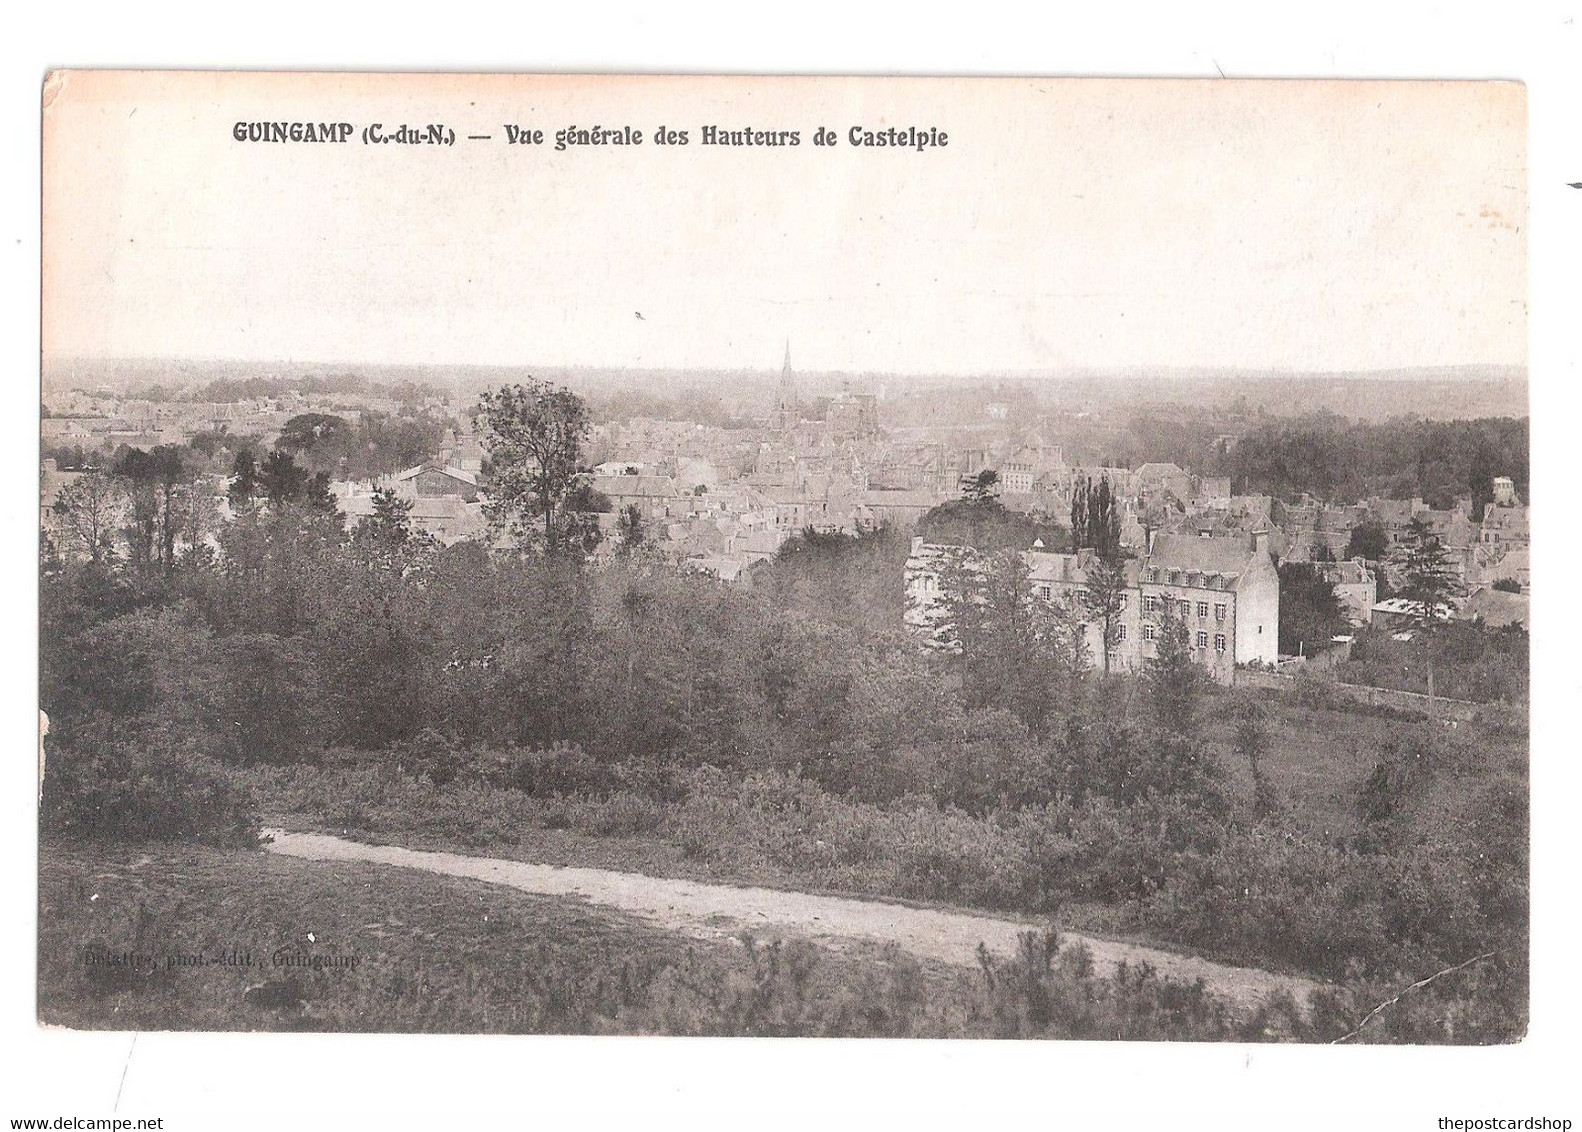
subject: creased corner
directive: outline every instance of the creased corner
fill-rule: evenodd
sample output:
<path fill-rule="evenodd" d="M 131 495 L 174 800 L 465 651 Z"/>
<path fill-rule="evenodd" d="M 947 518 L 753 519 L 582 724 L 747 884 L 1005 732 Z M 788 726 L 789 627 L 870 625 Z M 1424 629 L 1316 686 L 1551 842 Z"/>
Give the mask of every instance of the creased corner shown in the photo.
<path fill-rule="evenodd" d="M 45 76 L 42 89 L 42 108 L 46 113 L 58 99 L 67 84 L 70 74 L 69 70 L 61 69 L 55 69 L 48 72 Z"/>

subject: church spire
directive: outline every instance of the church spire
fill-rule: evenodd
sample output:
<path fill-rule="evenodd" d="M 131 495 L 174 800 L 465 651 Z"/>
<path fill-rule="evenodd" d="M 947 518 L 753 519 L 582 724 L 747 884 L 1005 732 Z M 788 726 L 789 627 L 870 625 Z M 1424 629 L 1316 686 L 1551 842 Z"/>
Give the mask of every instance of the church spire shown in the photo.
<path fill-rule="evenodd" d="M 776 402 L 775 421 L 777 427 L 783 430 L 793 427 L 798 419 L 798 409 L 797 395 L 790 357 L 789 338 L 787 338 L 782 372 L 779 379 Z"/>

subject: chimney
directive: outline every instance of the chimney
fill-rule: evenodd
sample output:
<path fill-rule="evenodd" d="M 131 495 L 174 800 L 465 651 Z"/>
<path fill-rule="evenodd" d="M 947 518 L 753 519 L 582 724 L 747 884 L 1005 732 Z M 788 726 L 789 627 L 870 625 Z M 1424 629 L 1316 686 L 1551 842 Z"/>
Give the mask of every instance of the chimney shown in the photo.
<path fill-rule="evenodd" d="M 911 541 L 911 552 L 915 555 L 921 548 L 924 544 L 924 538 L 920 536 L 914 536 Z"/>
<path fill-rule="evenodd" d="M 1254 532 L 1253 536 L 1253 549 L 1255 553 L 1267 556 L 1269 552 L 1269 533 L 1266 528 Z"/>

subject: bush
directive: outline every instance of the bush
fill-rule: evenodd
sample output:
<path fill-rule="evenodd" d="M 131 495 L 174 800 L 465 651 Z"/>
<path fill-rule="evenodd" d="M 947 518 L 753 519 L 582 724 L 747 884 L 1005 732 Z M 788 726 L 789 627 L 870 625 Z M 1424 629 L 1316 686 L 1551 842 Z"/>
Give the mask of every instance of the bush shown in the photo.
<path fill-rule="evenodd" d="M 188 841 L 223 847 L 253 847 L 259 842 L 260 822 L 258 806 L 250 789 L 237 773 L 173 735 L 155 732 L 133 743 L 79 736 L 71 745 L 59 744 L 48 752 L 43 788 L 42 821 L 44 830 L 91 841 Z"/>
<path fill-rule="evenodd" d="M 1038 891 L 1040 908 L 1066 897 L 1121 904 L 1147 898 L 1165 887 L 1186 862 L 1217 852 L 1223 843 L 1222 825 L 1183 799 L 1151 794 L 1132 806 L 1121 806 L 1103 798 L 1091 798 L 1080 805 L 1065 803 L 1026 810 L 1016 814 L 1013 825 L 1030 867 L 1030 888 Z"/>
<path fill-rule="evenodd" d="M 575 794 L 604 795 L 622 786 L 619 769 L 613 764 L 601 762 L 578 745 L 558 743 L 544 750 L 509 750 L 495 757 L 493 765 L 504 784 L 535 797 L 543 797 Z"/>
<path fill-rule="evenodd" d="M 466 754 L 447 736 L 432 728 L 425 728 L 414 737 L 391 745 L 386 754 L 394 760 L 398 771 L 426 778 L 436 786 L 445 786 L 452 782 L 465 770 Z"/>
<path fill-rule="evenodd" d="M 1396 735 L 1386 742 L 1360 792 L 1357 804 L 1358 814 L 1363 822 L 1374 823 L 1386 820 L 1399 812 L 1437 764 L 1446 761 L 1445 752 L 1440 749 L 1449 745 L 1449 739 L 1432 738 L 1420 730 L 1404 736 Z"/>

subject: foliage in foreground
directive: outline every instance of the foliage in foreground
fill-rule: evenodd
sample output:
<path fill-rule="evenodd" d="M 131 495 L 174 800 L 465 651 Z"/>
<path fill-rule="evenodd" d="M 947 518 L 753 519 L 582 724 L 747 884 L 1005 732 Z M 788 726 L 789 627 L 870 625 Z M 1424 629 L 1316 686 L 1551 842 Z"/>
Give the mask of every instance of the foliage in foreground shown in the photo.
<path fill-rule="evenodd" d="M 329 871 L 314 863 L 245 853 L 185 850 L 134 863 L 49 842 L 41 858 L 39 1012 L 46 1022 L 84 1028 L 233 1029 L 544 1033 L 655 1033 L 695 1035 L 1064 1038 L 1139 1040 L 1331 1040 L 1354 1028 L 1368 1001 L 1348 993 L 1319 994 L 1306 1012 L 1281 995 L 1252 1010 L 1233 1010 L 1201 986 L 1162 978 L 1146 966 L 1097 971 L 1084 947 L 1062 945 L 1053 932 L 1027 932 L 1016 956 L 981 956 L 976 971 L 926 967 L 893 948 L 836 956 L 803 942 L 736 938 L 695 942 L 619 915 L 472 882 L 353 864 Z M 1427 994 L 1383 1013 L 1352 1040 L 1450 1041 Z M 356 968 L 273 968 L 270 956 L 284 954 L 356 955 Z M 250 951 L 254 966 L 169 964 L 167 956 L 225 955 Z M 141 968 L 84 963 L 87 950 L 156 957 Z M 284 987 L 282 1005 L 260 1005 L 247 987 Z"/>
<path fill-rule="evenodd" d="M 45 828 L 76 838 L 109 843 L 134 844 L 152 841 L 182 841 L 215 846 L 246 847 L 257 844 L 260 827 L 258 806 L 250 785 L 236 770 L 219 763 L 174 735 L 99 736 L 85 744 L 54 748 L 42 790 L 41 820 Z"/>

